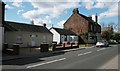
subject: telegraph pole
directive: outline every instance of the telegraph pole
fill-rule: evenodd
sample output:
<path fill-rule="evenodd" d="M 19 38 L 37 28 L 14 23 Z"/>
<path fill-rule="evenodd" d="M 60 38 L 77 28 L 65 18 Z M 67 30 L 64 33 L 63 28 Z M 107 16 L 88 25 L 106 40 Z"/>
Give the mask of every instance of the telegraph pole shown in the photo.
<path fill-rule="evenodd" d="M 2 51 L 4 40 L 4 24 L 3 26 L 4 20 L 4 16 L 5 4 L 0 0 L 0 53 Z"/>

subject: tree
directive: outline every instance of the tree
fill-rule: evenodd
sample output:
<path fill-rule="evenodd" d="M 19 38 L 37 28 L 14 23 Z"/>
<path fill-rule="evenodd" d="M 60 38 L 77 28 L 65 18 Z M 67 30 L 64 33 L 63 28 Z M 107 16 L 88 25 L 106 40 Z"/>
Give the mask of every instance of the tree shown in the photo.
<path fill-rule="evenodd" d="M 82 39 L 83 39 L 86 44 L 88 44 L 88 32 L 84 33 L 80 35 Z"/>
<path fill-rule="evenodd" d="M 117 43 L 120 39 L 120 33 L 116 33 L 113 35 L 113 39 L 117 41 Z"/>
<path fill-rule="evenodd" d="M 108 42 L 111 38 L 112 40 L 113 35 L 113 31 L 109 30 L 102 32 L 101 37 L 107 40 Z"/>
<path fill-rule="evenodd" d="M 113 26 L 111 26 L 109 25 L 107 29 L 108 30 L 103 31 L 101 35 L 101 37 L 107 40 L 108 42 L 111 38 L 112 39 L 114 31 L 113 30 Z"/>

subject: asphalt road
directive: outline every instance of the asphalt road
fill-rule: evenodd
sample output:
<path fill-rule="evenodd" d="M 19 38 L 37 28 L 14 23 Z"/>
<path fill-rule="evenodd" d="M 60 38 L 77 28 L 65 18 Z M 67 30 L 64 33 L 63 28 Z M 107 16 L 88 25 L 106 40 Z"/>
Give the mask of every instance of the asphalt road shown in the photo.
<path fill-rule="evenodd" d="M 33 57 L 22 59 L 12 60 L 3 62 L 3 64 L 2 68 L 5 69 L 97 69 L 106 63 L 117 55 L 118 55 L 118 45 L 110 45 L 110 47 L 98 48 L 91 48 L 80 50 L 73 51 L 67 52 L 63 52 L 50 55 L 52 56 L 38 57 Z"/>

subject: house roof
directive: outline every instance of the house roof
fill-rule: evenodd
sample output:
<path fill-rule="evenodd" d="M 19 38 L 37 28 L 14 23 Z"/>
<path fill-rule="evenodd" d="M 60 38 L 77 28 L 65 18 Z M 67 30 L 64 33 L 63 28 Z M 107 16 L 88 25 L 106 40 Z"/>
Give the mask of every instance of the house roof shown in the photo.
<path fill-rule="evenodd" d="M 57 28 L 51 27 L 54 29 L 60 34 L 63 35 L 77 35 L 75 33 L 71 31 L 66 29 Z"/>
<path fill-rule="evenodd" d="M 100 25 L 92 20 L 93 19 L 89 17 L 79 13 L 78 9 L 75 9 L 72 11 L 77 10 L 77 14 L 82 17 L 86 20 L 92 24 L 99 26 L 100 26 Z M 64 24 L 75 14 L 73 13 L 69 18 Z"/>
<path fill-rule="evenodd" d="M 86 16 L 82 14 L 78 14 L 88 21 L 92 23 L 95 23 L 91 18 Z"/>
<path fill-rule="evenodd" d="M 40 26 L 28 24 L 15 22 L 5 21 L 4 26 L 5 28 L 9 28 L 14 31 L 22 31 L 35 32 L 47 33 L 51 33 L 46 27 L 42 26 Z"/>
<path fill-rule="evenodd" d="M 91 23 L 100 27 L 100 25 L 94 21 L 92 20 L 93 19 L 82 14 L 79 13 L 77 13 L 89 22 L 91 22 Z"/>

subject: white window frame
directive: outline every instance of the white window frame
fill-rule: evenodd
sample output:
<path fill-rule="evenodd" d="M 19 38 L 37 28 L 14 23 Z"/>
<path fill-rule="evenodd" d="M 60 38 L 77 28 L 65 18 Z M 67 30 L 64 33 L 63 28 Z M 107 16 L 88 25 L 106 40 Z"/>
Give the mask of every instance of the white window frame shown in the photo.
<path fill-rule="evenodd" d="M 16 44 L 22 44 L 23 43 L 22 39 L 22 35 L 17 35 L 16 42 Z"/>

